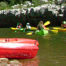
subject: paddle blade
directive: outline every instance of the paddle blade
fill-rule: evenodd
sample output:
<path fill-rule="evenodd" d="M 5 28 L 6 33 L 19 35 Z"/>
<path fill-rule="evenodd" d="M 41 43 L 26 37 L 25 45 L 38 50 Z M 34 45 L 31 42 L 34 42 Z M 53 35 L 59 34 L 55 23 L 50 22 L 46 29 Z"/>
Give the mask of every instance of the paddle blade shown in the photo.
<path fill-rule="evenodd" d="M 32 32 L 30 32 L 25 35 L 32 35 Z"/>
<path fill-rule="evenodd" d="M 58 30 L 49 30 L 54 33 L 58 33 Z"/>
<path fill-rule="evenodd" d="M 47 21 L 47 22 L 43 24 L 46 26 L 50 24 L 50 21 Z"/>

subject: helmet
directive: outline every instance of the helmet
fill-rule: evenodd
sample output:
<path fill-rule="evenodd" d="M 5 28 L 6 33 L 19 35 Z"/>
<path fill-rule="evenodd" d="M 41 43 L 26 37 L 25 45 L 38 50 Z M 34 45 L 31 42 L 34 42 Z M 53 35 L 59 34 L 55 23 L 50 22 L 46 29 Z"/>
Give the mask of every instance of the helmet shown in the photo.
<path fill-rule="evenodd" d="M 63 24 L 65 24 L 65 21 L 63 21 Z"/>
<path fill-rule="evenodd" d="M 27 24 L 29 24 L 28 22 Z"/>

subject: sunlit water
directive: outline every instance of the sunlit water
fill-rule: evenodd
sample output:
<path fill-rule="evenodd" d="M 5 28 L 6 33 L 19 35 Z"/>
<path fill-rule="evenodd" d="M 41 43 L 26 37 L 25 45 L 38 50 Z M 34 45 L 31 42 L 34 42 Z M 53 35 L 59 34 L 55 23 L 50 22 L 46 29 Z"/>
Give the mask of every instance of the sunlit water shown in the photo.
<path fill-rule="evenodd" d="M 23 65 L 21 66 L 66 66 L 66 32 L 63 32 L 53 33 L 50 31 L 48 35 L 41 36 L 33 35 L 28 36 L 30 35 L 25 35 L 28 33 L 26 32 L 16 31 L 18 32 L 13 31 L 9 28 L 0 28 L 0 38 L 27 38 L 34 39 L 38 39 L 39 43 L 39 49 L 36 57 L 32 59 L 18 59 L 20 60 L 16 59 L 9 59 L 9 61 L 10 61 L 14 60 L 12 61 L 17 60 Z"/>

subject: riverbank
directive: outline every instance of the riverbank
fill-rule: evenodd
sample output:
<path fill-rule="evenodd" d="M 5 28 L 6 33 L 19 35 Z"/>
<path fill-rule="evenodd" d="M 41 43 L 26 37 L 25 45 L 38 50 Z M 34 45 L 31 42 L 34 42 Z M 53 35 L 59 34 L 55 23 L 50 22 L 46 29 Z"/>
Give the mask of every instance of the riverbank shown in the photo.
<path fill-rule="evenodd" d="M 38 22 L 42 20 L 42 21 L 47 22 L 45 21 L 50 21 L 51 22 L 49 26 L 60 26 L 62 21 L 65 20 L 66 16 L 66 9 L 64 3 L 61 7 L 60 9 L 60 5 L 57 5 L 53 3 L 51 4 L 44 4 L 36 7 L 22 8 L 17 8 L 19 9 L 13 8 L 15 9 L 1 10 L 0 13 L 0 27 L 13 27 L 11 26 L 16 27 L 17 23 L 19 22 L 23 24 L 23 27 L 25 27 L 26 23 L 29 22 L 31 26 L 37 26 Z"/>

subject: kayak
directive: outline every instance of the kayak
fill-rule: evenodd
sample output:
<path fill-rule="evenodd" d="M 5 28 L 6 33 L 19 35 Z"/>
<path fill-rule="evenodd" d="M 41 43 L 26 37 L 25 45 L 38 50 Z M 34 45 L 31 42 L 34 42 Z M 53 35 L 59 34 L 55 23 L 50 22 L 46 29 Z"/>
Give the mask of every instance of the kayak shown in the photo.
<path fill-rule="evenodd" d="M 25 28 L 18 29 L 20 28 L 17 28 L 11 27 L 12 30 L 15 30 L 24 31 L 24 29 Z M 31 27 L 31 29 L 26 29 L 25 31 L 33 31 L 37 29 L 36 27 Z"/>
<path fill-rule="evenodd" d="M 66 28 L 62 28 L 64 29 L 59 29 L 59 31 L 64 32 L 66 32 Z"/>
<path fill-rule="evenodd" d="M 31 27 L 31 30 L 37 30 L 37 28 L 35 27 Z"/>
<path fill-rule="evenodd" d="M 58 27 L 53 27 L 53 29 L 57 29 L 58 30 L 62 28 Z"/>
<path fill-rule="evenodd" d="M 36 35 L 45 35 L 49 33 L 49 31 L 44 29 L 40 30 L 41 31 L 37 30 L 35 32 Z"/>
<path fill-rule="evenodd" d="M 65 28 L 53 27 L 53 29 L 63 32 L 66 32 L 66 28 Z"/>
<path fill-rule="evenodd" d="M 37 40 L 32 39 L 18 38 L 0 38 L 0 58 L 6 58 L 19 59 L 29 59 L 34 58 L 37 54 L 39 48 L 38 47 L 39 44 Z"/>
<path fill-rule="evenodd" d="M 12 30 L 23 30 L 23 28 L 20 29 L 18 28 L 11 27 Z"/>

